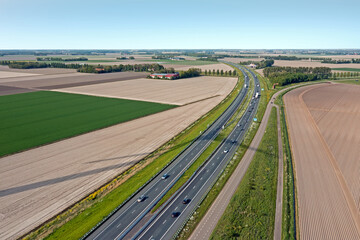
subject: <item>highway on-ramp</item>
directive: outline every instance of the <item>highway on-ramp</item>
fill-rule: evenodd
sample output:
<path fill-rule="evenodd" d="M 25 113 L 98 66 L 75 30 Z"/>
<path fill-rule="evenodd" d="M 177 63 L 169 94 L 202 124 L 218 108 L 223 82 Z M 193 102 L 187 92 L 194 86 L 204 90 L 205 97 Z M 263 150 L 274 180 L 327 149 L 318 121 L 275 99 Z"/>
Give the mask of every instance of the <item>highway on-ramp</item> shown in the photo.
<path fill-rule="evenodd" d="M 176 182 L 187 169 L 193 163 L 218 135 L 225 124 L 230 120 L 233 115 L 241 105 L 248 91 L 249 82 L 249 78 L 244 70 L 239 68 L 243 73 L 245 77 L 245 83 L 247 87 L 243 87 L 233 102 L 217 120 L 199 137 L 193 142 L 181 153 L 164 169 L 150 181 L 139 191 L 130 198 L 124 205 L 120 206 L 115 212 L 111 214 L 102 222 L 86 235 L 83 237 L 87 239 L 123 239 L 134 227 L 151 209 L 165 194 Z M 138 202 L 139 196 L 144 196 L 143 201 Z M 162 179 L 163 174 L 169 174 L 166 178 Z"/>
<path fill-rule="evenodd" d="M 136 239 L 171 239 L 184 224 L 196 209 L 199 205 L 206 194 L 216 181 L 226 166 L 233 156 L 236 150 L 239 146 L 244 137 L 246 132 L 250 126 L 254 116 L 257 110 L 260 98 L 260 90 L 261 92 L 259 81 L 256 76 L 252 72 L 255 83 L 255 90 L 253 93 L 250 103 L 245 112 L 234 129 L 225 140 L 217 149 L 208 160 L 204 166 L 200 168 L 186 184 L 184 188 L 160 211 L 147 223 L 145 228 L 141 229 L 140 232 L 136 235 Z M 238 65 L 234 64 L 235 67 L 242 68 Z"/>

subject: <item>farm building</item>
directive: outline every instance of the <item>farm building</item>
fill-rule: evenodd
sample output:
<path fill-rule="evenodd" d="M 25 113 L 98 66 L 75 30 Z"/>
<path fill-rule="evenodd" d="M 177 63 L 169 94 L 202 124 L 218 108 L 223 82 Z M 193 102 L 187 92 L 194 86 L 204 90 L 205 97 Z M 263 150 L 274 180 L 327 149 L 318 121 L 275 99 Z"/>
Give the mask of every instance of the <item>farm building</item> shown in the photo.
<path fill-rule="evenodd" d="M 179 78 L 179 73 L 177 72 L 175 73 L 154 73 L 149 76 L 152 78 L 159 78 L 174 79 Z"/>
<path fill-rule="evenodd" d="M 256 68 L 257 66 L 258 65 L 251 63 L 253 64 L 249 64 L 248 67 L 252 68 Z"/>
<path fill-rule="evenodd" d="M 168 59 L 172 60 L 181 61 L 185 60 L 185 58 L 179 57 L 172 57 Z"/>

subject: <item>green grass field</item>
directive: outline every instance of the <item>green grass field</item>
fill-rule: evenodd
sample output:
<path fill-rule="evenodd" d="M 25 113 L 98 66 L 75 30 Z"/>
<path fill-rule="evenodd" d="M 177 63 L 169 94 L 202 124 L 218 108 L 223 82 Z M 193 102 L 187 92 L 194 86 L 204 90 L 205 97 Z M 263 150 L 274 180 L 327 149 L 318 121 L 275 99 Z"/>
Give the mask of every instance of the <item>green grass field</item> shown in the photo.
<path fill-rule="evenodd" d="M 138 60 L 141 61 L 146 61 L 153 62 L 161 64 L 166 64 L 183 65 L 195 65 L 193 66 L 199 65 L 203 65 L 216 64 L 220 62 L 210 61 L 192 60 L 184 60 L 180 61 L 167 59 L 152 59 L 150 60 Z"/>
<path fill-rule="evenodd" d="M 70 137 L 123 122 L 169 109 L 176 106 L 163 104 L 147 102 L 99 97 L 64 93 L 42 91 L 36 92 L 3 96 L 0 96 L 0 116 L 1 120 L 0 133 L 0 156 L 3 156 Z"/>
<path fill-rule="evenodd" d="M 217 226 L 212 234 L 211 239 L 272 239 L 273 235 L 275 215 L 276 192 L 277 180 L 278 158 L 277 131 L 277 120 L 275 107 L 273 107 L 269 120 L 266 131 L 258 149 L 247 171 L 236 192 L 232 198 Z"/>
<path fill-rule="evenodd" d="M 349 71 L 360 72 L 360 69 L 356 68 L 332 68 L 332 70 L 345 71 Z"/>
<path fill-rule="evenodd" d="M 357 79 L 353 80 L 337 80 L 333 82 L 343 83 L 350 84 L 359 85 L 360 84 L 360 80 Z"/>

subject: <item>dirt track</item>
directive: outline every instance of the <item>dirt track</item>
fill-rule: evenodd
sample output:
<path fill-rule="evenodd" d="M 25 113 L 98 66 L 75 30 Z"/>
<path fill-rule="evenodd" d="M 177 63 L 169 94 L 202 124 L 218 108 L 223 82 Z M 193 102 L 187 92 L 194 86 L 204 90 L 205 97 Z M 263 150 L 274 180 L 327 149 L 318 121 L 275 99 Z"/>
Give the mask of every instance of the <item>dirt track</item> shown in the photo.
<path fill-rule="evenodd" d="M 359 209 L 360 193 L 360 151 L 359 147 L 360 143 L 360 87 L 342 84 L 322 84 L 300 88 L 287 93 L 284 97 L 292 151 L 294 158 L 297 183 L 299 224 L 301 239 L 360 239 L 360 213 Z"/>
<path fill-rule="evenodd" d="M 224 89 L 221 96 L 216 97 L 180 107 L 125 123 L 27 151 L 0 159 L 0 239 L 13 239 L 25 233 L 83 197 L 166 142 L 216 105 L 229 93 L 234 86 L 236 81 L 230 80 L 234 84 L 227 84 L 227 89 Z M 176 88 L 171 92 L 176 95 Z M 221 81 L 227 81 L 224 77 Z"/>

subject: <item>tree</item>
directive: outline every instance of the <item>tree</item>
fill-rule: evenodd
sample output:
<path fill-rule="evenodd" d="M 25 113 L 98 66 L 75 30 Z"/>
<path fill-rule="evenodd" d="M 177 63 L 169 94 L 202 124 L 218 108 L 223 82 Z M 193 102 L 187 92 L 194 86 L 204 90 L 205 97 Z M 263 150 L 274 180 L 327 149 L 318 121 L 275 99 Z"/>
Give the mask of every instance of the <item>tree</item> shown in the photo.
<path fill-rule="evenodd" d="M 215 75 L 215 69 L 213 69 L 212 75 Z"/>
<path fill-rule="evenodd" d="M 217 76 L 219 76 L 220 72 L 218 68 L 216 72 Z"/>
<path fill-rule="evenodd" d="M 233 70 L 233 76 L 236 76 L 237 75 L 237 71 L 235 70 Z"/>
<path fill-rule="evenodd" d="M 207 75 L 207 70 L 205 70 L 204 74 Z"/>

